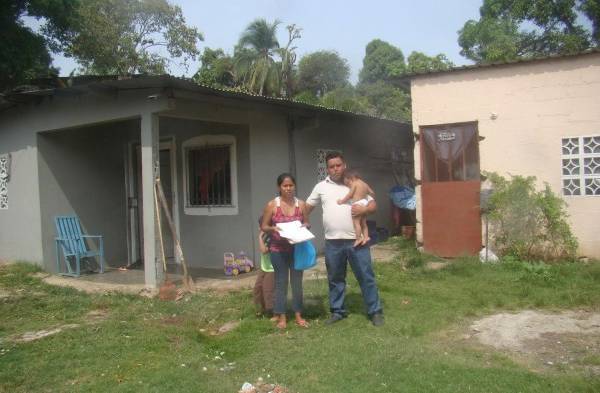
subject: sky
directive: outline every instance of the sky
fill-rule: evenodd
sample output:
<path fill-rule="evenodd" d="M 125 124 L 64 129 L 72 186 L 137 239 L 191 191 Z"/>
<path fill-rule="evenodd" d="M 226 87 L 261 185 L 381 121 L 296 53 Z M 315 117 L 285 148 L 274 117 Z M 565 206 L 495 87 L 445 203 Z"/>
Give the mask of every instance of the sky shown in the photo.
<path fill-rule="evenodd" d="M 479 9 L 483 0 L 289 0 L 169 0 L 180 7 L 188 25 L 196 27 L 203 33 L 205 40 L 199 43 L 200 51 L 205 47 L 224 49 L 230 55 L 244 28 L 256 18 L 264 18 L 270 22 L 279 19 L 281 23 L 278 36 L 281 46 L 287 44 L 287 31 L 284 26 L 294 23 L 302 29 L 302 37 L 297 42 L 298 59 L 308 53 L 320 50 L 335 50 L 348 61 L 351 69 L 351 82 L 356 83 L 361 68 L 366 46 L 371 40 L 379 38 L 401 49 L 406 57 L 413 51 L 419 51 L 431 56 L 442 53 L 457 66 L 471 63 L 461 56 L 457 41 L 458 31 L 468 19 L 479 19 Z M 55 55 L 54 65 L 60 68 L 60 75 L 67 75 L 78 66 L 73 60 Z M 170 73 L 176 76 L 192 76 L 201 64 L 197 61 L 191 63 L 187 71 L 183 67 L 173 66 Z"/>

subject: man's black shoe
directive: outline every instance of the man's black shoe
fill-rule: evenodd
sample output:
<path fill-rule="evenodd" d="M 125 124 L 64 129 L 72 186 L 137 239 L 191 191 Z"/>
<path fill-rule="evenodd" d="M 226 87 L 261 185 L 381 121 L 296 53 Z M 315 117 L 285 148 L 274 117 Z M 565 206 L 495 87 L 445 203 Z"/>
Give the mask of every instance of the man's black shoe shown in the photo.
<path fill-rule="evenodd" d="M 323 322 L 327 325 L 331 325 L 335 323 L 344 319 L 344 316 L 339 314 L 333 313 L 335 314 L 331 314 L 331 316 L 326 320 Z"/>
<path fill-rule="evenodd" d="M 377 314 L 373 314 L 371 318 L 371 321 L 373 325 L 378 327 L 384 325 L 384 319 L 383 314 L 379 313 L 375 313 Z"/>

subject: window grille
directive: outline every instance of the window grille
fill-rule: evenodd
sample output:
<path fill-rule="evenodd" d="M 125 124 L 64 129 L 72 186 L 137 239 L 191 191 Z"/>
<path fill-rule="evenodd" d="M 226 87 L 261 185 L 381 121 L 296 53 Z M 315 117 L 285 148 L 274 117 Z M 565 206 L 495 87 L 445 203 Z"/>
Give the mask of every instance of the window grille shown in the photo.
<path fill-rule="evenodd" d="M 9 178 L 10 156 L 7 154 L 3 155 L 0 155 L 0 210 L 4 210 L 8 209 L 8 182 Z"/>
<path fill-rule="evenodd" d="M 239 215 L 238 200 L 237 171 L 236 139 L 233 135 L 219 134 L 206 134 L 196 136 L 182 142 L 182 160 L 184 176 L 183 186 L 184 190 L 184 215 L 205 215 L 209 216 L 230 215 Z"/>
<path fill-rule="evenodd" d="M 576 137 L 562 138 L 562 182 L 563 194 L 567 196 L 600 196 L 600 136 L 587 136 L 583 137 Z"/>
<path fill-rule="evenodd" d="M 190 207 L 219 207 L 232 205 L 231 168 L 230 145 L 194 147 L 187 150 L 188 174 L 188 202 Z"/>

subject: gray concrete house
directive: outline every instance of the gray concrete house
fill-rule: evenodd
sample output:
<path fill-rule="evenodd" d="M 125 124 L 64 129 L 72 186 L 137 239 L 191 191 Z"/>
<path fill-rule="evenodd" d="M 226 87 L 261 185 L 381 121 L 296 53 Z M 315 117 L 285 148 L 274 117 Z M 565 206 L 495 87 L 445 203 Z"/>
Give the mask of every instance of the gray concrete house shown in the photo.
<path fill-rule="evenodd" d="M 107 266 L 116 267 L 143 261 L 146 286 L 153 287 L 160 282 L 162 269 L 157 247 L 157 233 L 153 200 L 155 167 L 160 173 L 186 260 L 191 268 L 223 268 L 223 252 L 245 252 L 256 257 L 257 220 L 267 200 L 275 196 L 275 178 L 287 170 L 297 176 L 299 198 L 306 198 L 315 184 L 325 176 L 324 153 L 334 149 L 343 151 L 350 165 L 362 171 L 378 195 L 379 208 L 375 218 L 378 226 L 387 227 L 391 224 L 388 191 L 397 181 L 398 168 L 412 168 L 413 137 L 410 125 L 295 102 L 203 87 L 189 81 L 167 76 L 121 79 L 77 77 L 66 87 L 15 92 L 3 97 L 0 106 L 0 259 L 23 260 L 39 264 L 48 271 L 56 271 L 54 216 L 77 215 L 86 233 L 103 235 Z M 173 239 L 163 223 L 167 257 L 175 258 Z M 313 214 L 314 231 L 320 243 L 323 237 L 319 210 Z"/>

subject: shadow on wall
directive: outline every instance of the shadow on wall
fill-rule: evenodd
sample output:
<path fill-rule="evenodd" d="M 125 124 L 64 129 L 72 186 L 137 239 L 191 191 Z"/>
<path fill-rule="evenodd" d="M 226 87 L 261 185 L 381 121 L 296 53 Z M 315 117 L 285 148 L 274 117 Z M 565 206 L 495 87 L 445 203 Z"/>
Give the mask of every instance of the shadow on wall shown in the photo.
<path fill-rule="evenodd" d="M 54 217 L 58 215 L 78 215 L 85 232 L 104 236 L 104 247 L 108 266 L 120 266 L 126 264 L 127 258 L 126 212 L 124 166 L 124 154 L 126 142 L 139 136 L 139 121 L 132 120 L 76 129 L 38 134 L 39 174 L 43 253 L 45 267 L 52 272 L 56 270 L 54 237 L 56 236 Z"/>

